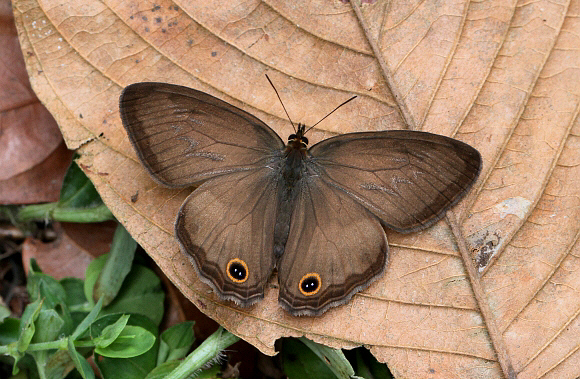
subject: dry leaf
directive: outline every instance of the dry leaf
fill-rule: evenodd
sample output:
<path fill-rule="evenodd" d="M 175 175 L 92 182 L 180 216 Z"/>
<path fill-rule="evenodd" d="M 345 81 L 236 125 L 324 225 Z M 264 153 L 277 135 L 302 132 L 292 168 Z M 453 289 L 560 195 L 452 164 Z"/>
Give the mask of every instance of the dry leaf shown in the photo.
<path fill-rule="evenodd" d="M 337 348 L 364 344 L 399 377 L 426 378 L 571 378 L 580 375 L 580 254 L 578 243 L 580 216 L 580 126 L 578 122 L 580 75 L 580 1 L 547 0 L 421 1 L 367 1 L 361 6 L 343 1 L 315 1 L 153 2 L 14 0 L 14 7 L 21 43 L 33 87 L 56 118 L 70 148 L 80 148 L 81 163 L 111 210 L 175 283 L 205 313 L 264 352 L 272 354 L 274 341 L 281 336 L 305 336 Z M 484 157 L 484 170 L 472 193 L 443 221 L 423 232 L 407 235 L 389 233 L 391 260 L 386 276 L 348 303 L 317 318 L 294 318 L 278 307 L 276 288 L 267 289 L 265 299 L 249 310 L 218 301 L 179 251 L 172 232 L 176 211 L 189 190 L 168 190 L 155 184 L 138 163 L 123 130 L 118 113 L 118 97 L 122 88 L 130 83 L 149 80 L 177 83 L 211 93 L 258 116 L 285 137 L 291 129 L 273 92 L 263 74 L 267 73 L 273 78 L 294 121 L 312 124 L 354 93 L 360 96 L 324 122 L 310 138 L 314 142 L 336 133 L 413 127 L 455 137 L 477 147 Z"/>
<path fill-rule="evenodd" d="M 0 131 L 0 180 L 6 180 L 19 174 L 42 162 L 60 145 L 62 138 L 55 121 L 50 114 L 38 100 L 30 87 L 20 48 L 9 1 L 0 1 Z"/>
<path fill-rule="evenodd" d="M 56 240 L 50 242 L 46 242 L 30 237 L 25 240 L 22 249 L 22 259 L 25 271 L 29 272 L 31 259 L 35 259 L 45 273 L 57 279 L 68 277 L 74 277 L 84 279 L 86 268 L 93 259 L 109 251 L 116 226 L 115 222 L 109 221 L 100 223 L 86 224 L 64 223 L 55 223 Z"/>
<path fill-rule="evenodd" d="M 54 201 L 58 200 L 63 177 L 72 157 L 72 152 L 67 150 L 55 120 L 45 107 L 40 103 L 31 88 L 19 44 L 10 1 L 0 1 L 0 204 L 23 204 Z"/>
<path fill-rule="evenodd" d="M 46 202 L 54 202 L 58 201 L 64 177 L 69 166 L 70 166 L 74 152 L 68 149 L 62 140 L 57 148 L 43 160 L 37 164 L 33 163 L 33 166 L 21 173 L 4 180 L 0 180 L 0 204 L 32 204 Z M 23 157 L 24 161 L 32 162 Z M 37 140 L 37 143 L 41 144 L 41 142 Z M 42 146 L 38 148 L 42 151 Z"/>

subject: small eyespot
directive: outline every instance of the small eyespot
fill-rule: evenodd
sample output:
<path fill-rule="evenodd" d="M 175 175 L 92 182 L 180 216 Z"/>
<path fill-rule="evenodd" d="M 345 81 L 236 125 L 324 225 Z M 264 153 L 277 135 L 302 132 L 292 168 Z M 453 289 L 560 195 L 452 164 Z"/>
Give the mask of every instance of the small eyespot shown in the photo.
<path fill-rule="evenodd" d="M 311 296 L 316 294 L 320 290 L 321 286 L 321 279 L 319 274 L 315 273 L 306 273 L 301 279 L 299 283 L 299 289 L 301 293 L 305 296 Z"/>
<path fill-rule="evenodd" d="M 236 283 L 243 283 L 248 279 L 249 275 L 249 270 L 246 262 L 238 258 L 234 258 L 227 263 L 226 272 L 229 279 Z"/>

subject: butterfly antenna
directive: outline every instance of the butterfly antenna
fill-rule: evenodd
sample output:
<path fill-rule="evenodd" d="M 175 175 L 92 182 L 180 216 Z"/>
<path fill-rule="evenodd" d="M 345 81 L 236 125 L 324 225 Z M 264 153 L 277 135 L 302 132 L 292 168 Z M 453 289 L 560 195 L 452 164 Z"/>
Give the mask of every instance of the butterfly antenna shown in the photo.
<path fill-rule="evenodd" d="M 282 101 L 278 92 L 273 83 L 270 79 L 266 73 L 265 75 L 266 77 L 269 82 L 274 90 L 285 112 L 294 129 L 295 133 L 296 132 L 296 128 L 291 119 Z"/>
<path fill-rule="evenodd" d="M 358 96 L 355 95 L 338 106 L 324 117 L 316 123 L 307 129 L 304 133 L 305 133 L 312 129 L 313 128 L 329 116 L 341 107 L 353 100 Z"/>

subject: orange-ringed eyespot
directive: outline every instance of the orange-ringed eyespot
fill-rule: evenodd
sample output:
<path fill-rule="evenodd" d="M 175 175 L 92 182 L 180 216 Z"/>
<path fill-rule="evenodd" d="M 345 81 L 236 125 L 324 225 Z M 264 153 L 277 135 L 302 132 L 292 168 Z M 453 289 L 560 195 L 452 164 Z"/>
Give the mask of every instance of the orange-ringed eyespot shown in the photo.
<path fill-rule="evenodd" d="M 299 289 L 302 294 L 306 296 L 311 296 L 315 294 L 320 290 L 321 286 L 321 279 L 319 274 L 315 273 L 306 273 L 300 280 L 299 285 Z"/>
<path fill-rule="evenodd" d="M 236 283 L 243 283 L 248 279 L 249 275 L 249 270 L 246 262 L 238 258 L 234 258 L 227 263 L 226 272 L 229 279 Z"/>

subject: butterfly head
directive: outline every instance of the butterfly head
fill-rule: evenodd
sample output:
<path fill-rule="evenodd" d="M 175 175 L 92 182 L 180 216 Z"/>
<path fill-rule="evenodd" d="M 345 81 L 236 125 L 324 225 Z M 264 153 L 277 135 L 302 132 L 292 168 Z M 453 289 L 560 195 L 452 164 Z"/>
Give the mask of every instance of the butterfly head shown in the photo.
<path fill-rule="evenodd" d="M 288 139 L 287 149 L 295 149 L 303 151 L 306 151 L 308 147 L 308 139 L 304 136 L 305 132 L 305 124 L 298 124 L 298 128 L 295 134 L 291 134 Z"/>

